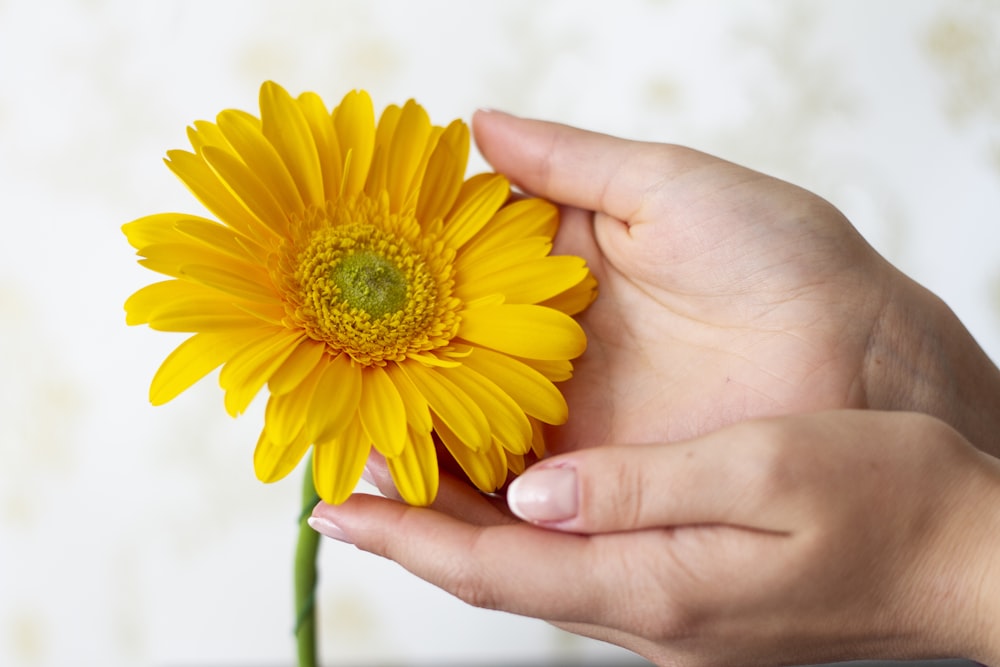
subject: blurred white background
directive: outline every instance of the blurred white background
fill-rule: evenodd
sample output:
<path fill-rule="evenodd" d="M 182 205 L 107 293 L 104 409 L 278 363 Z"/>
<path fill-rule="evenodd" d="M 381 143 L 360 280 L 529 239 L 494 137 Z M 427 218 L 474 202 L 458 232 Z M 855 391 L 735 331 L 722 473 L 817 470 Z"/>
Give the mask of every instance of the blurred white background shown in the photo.
<path fill-rule="evenodd" d="M 838 204 L 879 251 L 947 300 L 995 359 L 1000 353 L 997 288 L 1000 280 L 1000 3 L 993 1 L 836 0 L 702 3 L 696 0 L 310 1 L 0 0 L 0 526 L 0 665 L 276 665 L 292 663 L 290 582 L 299 475 L 271 487 L 255 482 L 250 455 L 261 423 L 260 406 L 235 422 L 224 415 L 219 388 L 208 380 L 164 408 L 150 408 L 145 395 L 153 372 L 178 338 L 124 325 L 122 302 L 154 275 L 137 266 L 119 226 L 146 213 L 200 209 L 160 161 L 167 149 L 185 147 L 184 126 L 231 106 L 255 111 L 259 83 L 273 78 L 294 93 L 315 89 L 332 105 L 350 88 L 367 88 L 379 107 L 415 96 L 441 125 L 485 105 L 631 137 L 689 144 L 801 184 Z M 611 647 L 565 635 L 540 622 L 470 609 L 388 564 L 336 543 L 322 549 L 322 649 L 328 665 L 535 664 L 550 661 L 605 663 L 624 655 Z"/>

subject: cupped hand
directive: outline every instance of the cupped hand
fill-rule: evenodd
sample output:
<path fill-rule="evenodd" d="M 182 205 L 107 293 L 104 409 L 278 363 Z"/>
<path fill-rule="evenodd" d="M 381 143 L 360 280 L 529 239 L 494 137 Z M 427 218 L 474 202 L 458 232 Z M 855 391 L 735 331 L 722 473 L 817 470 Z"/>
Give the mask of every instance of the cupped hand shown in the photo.
<path fill-rule="evenodd" d="M 588 348 L 564 390 L 570 406 L 570 422 L 550 433 L 551 449 L 556 452 L 611 443 L 663 441 L 689 437 L 748 418 L 836 408 L 871 408 L 927 412 L 946 420 L 979 446 L 1000 455 L 992 436 L 1000 426 L 1000 414 L 991 398 L 1000 392 L 1000 373 L 946 306 L 879 256 L 834 206 L 803 189 L 700 152 L 673 145 L 635 142 L 496 112 L 478 112 L 472 124 L 484 158 L 526 192 L 563 205 L 563 221 L 555 250 L 585 256 L 599 281 L 599 299 L 579 318 L 588 335 Z"/>
<path fill-rule="evenodd" d="M 863 374 L 873 333 L 893 289 L 891 270 L 832 205 L 802 189 L 702 153 L 676 146 L 633 142 L 557 125 L 481 111 L 474 120 L 477 141 L 486 159 L 525 191 L 565 206 L 556 251 L 585 256 L 599 281 L 599 298 L 579 319 L 588 333 L 588 350 L 578 363 L 573 380 L 563 386 L 571 409 L 571 422 L 554 433 L 556 451 L 619 442 L 662 441 L 690 437 L 745 418 L 835 407 L 867 406 Z"/>
<path fill-rule="evenodd" d="M 311 522 L 320 531 L 396 561 L 414 573 L 474 605 L 538 617 L 577 632 L 622 645 L 661 665 L 777 665 L 866 658 L 966 657 L 987 662 L 1000 658 L 995 622 L 1000 616 L 1000 575 L 994 558 L 1000 545 L 1000 463 L 972 447 L 961 435 L 939 420 L 911 412 L 839 411 L 744 422 L 681 442 L 586 449 L 547 459 L 528 470 L 507 492 L 513 510 L 529 523 L 509 523 L 491 502 L 460 483 L 443 485 L 439 501 L 446 511 L 411 507 L 380 497 L 356 495 L 340 506 L 318 506 Z"/>

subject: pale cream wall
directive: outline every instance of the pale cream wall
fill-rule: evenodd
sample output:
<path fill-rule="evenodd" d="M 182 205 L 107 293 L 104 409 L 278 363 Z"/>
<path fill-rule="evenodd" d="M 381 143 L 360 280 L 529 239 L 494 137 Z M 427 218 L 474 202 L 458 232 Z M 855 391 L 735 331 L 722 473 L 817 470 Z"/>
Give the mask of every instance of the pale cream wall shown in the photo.
<path fill-rule="evenodd" d="M 219 389 L 207 381 L 166 407 L 149 408 L 145 396 L 152 372 L 177 339 L 124 325 L 123 299 L 152 277 L 135 265 L 119 226 L 145 213 L 198 208 L 159 160 L 167 149 L 184 146 L 184 125 L 229 106 L 253 109 L 260 81 L 272 77 L 293 91 L 317 90 L 331 103 L 352 87 L 368 88 L 379 106 L 416 96 L 440 125 L 486 105 L 629 136 L 689 144 L 778 175 L 819 192 L 840 206 L 879 250 L 949 301 L 995 358 L 1000 354 L 996 295 L 1000 263 L 1000 3 L 983 1 L 842 0 L 702 3 L 697 0 L 535 1 L 299 1 L 0 0 L 0 652 L 0 666 L 290 664 L 290 562 L 298 493 L 295 479 L 267 487 L 254 481 L 250 455 L 260 423 L 260 404 L 235 423 L 223 414 Z M 324 651 L 332 664 L 503 664 L 519 659 L 607 660 L 617 652 L 558 632 L 541 623 L 468 608 L 386 563 L 330 542 L 322 553 Z"/>

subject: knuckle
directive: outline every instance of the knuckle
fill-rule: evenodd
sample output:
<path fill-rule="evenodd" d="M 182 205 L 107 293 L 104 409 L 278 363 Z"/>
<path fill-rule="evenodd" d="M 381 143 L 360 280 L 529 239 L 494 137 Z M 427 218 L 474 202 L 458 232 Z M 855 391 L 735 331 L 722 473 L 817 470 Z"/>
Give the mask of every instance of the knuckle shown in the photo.
<path fill-rule="evenodd" d="M 469 605 L 480 608 L 495 610 L 501 608 L 501 602 L 498 598 L 496 590 L 497 580 L 489 576 L 481 560 L 477 555 L 482 548 L 480 532 L 464 550 L 462 557 L 453 559 L 442 569 L 439 580 L 442 588 Z"/>
<path fill-rule="evenodd" d="M 481 580 L 475 579 L 471 579 L 466 577 L 456 581 L 452 592 L 457 598 L 474 607 L 492 610 L 496 610 L 500 608 L 494 596 L 484 589 Z"/>
<path fill-rule="evenodd" d="M 446 583 L 444 587 L 453 595 L 467 604 L 479 608 L 495 610 L 499 608 L 497 599 L 491 591 L 485 578 L 477 572 L 463 566 L 456 566 L 449 571 L 445 578 Z"/>
<path fill-rule="evenodd" d="M 799 476 L 799 459 L 792 454 L 798 440 L 796 434 L 785 425 L 772 422 L 764 421 L 747 430 L 745 440 L 741 445 L 745 450 L 739 474 L 744 475 L 743 484 L 765 500 L 782 494 L 792 487 Z"/>
<path fill-rule="evenodd" d="M 615 556 L 617 561 L 611 569 L 621 574 L 615 588 L 626 591 L 626 595 L 616 596 L 622 603 L 614 612 L 622 629 L 657 643 L 673 643 L 699 636 L 708 618 L 705 610 L 699 601 L 707 581 L 706 574 L 677 551 L 677 546 L 673 530 L 649 531 L 642 538 L 639 548 L 617 550 Z"/>

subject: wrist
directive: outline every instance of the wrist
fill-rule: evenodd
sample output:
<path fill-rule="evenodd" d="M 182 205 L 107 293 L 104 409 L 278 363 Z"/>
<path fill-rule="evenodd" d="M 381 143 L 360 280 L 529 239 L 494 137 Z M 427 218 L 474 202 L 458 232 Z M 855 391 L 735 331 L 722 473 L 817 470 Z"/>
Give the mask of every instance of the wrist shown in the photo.
<path fill-rule="evenodd" d="M 871 333 L 862 372 L 867 407 L 874 409 L 919 412 L 937 417 L 955 428 L 979 449 L 1000 459 L 1000 372 L 950 308 L 931 292 L 901 274 L 896 274 L 881 313 Z"/>

